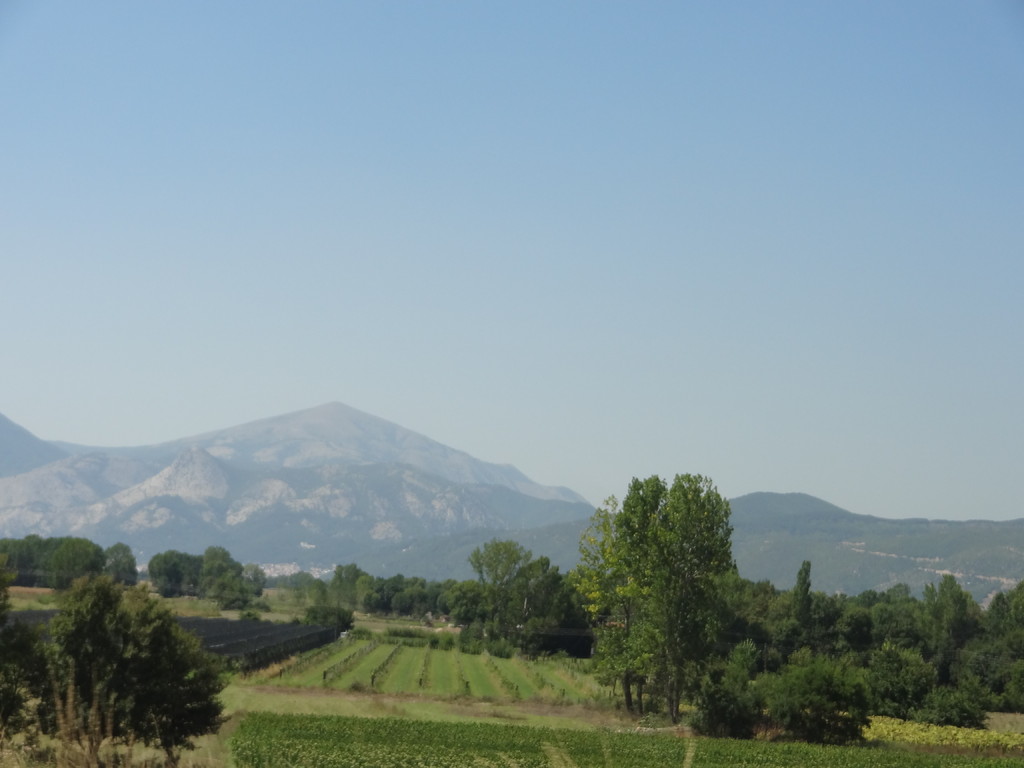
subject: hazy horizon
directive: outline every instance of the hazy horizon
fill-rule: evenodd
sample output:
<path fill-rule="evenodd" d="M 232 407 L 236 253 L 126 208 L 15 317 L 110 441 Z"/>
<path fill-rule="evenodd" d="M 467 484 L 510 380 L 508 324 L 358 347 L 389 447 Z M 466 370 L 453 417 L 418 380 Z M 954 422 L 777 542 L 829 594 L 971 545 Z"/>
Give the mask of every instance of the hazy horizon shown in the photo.
<path fill-rule="evenodd" d="M 16 1 L 0 5 L 0 156 L 1 413 L 40 438 L 101 447 L 155 444 L 338 401 L 490 462 L 514 465 L 539 484 L 568 486 L 594 503 L 624 493 L 632 476 L 704 473 L 730 498 L 758 491 L 807 493 L 861 515 L 999 520 L 1024 517 L 1024 493 L 1017 478 L 1024 459 L 1024 10 L 1014 2 L 824 5 L 811 3 L 430 5 L 248 2 L 102 5 Z"/>

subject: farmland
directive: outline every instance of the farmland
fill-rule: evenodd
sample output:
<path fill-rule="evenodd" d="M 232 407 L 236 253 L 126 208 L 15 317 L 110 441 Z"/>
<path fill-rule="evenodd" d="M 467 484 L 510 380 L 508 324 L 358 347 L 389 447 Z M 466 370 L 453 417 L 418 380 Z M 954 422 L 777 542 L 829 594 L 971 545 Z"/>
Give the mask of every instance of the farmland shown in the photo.
<path fill-rule="evenodd" d="M 256 673 L 247 682 L 289 688 L 315 685 L 337 691 L 365 691 L 439 698 L 464 697 L 489 701 L 537 701 L 554 704 L 583 704 L 600 700 L 608 695 L 587 673 L 587 662 L 570 659 L 552 659 L 531 662 L 519 657 L 505 659 L 483 654 L 464 653 L 455 648 L 444 650 L 434 647 L 424 638 L 394 637 L 375 635 L 351 639 L 332 645 L 287 664 Z"/>
<path fill-rule="evenodd" d="M 693 765 L 702 768 L 728 768 L 800 766 L 807 768 L 928 768 L 939 765 L 955 768 L 1019 768 L 1024 762 L 1002 758 L 978 758 L 954 755 L 932 755 L 874 748 L 822 747 L 799 743 L 775 744 L 731 740 L 697 739 L 606 730 L 588 732 L 576 730 L 481 723 L 434 723 L 395 718 L 324 717 L 259 713 L 247 716 L 232 739 L 232 750 L 237 768 L 355 768 L 370 765 L 400 768 L 455 768 L 467 765 L 571 768 L 589 766 L 629 768 L 670 765 Z"/>
<path fill-rule="evenodd" d="M 682 738 L 676 729 L 639 732 L 609 705 L 608 693 L 589 676 L 587 661 L 560 658 L 532 661 L 439 649 L 423 638 L 389 636 L 378 632 L 358 635 L 237 680 L 227 693 L 232 710 L 249 710 L 231 739 L 230 746 L 236 768 L 290 767 L 345 768 L 349 766 L 506 766 L 570 768 L 670 765 L 704 768 L 763 766 L 922 768 L 941 765 L 956 768 L 1022 768 L 1024 762 L 1009 745 L 1015 738 L 979 740 L 978 748 L 948 751 L 958 729 L 945 729 L 942 742 L 891 734 L 892 725 L 882 720 L 870 738 L 945 748 L 941 756 L 874 745 L 843 748 L 791 743 Z"/>

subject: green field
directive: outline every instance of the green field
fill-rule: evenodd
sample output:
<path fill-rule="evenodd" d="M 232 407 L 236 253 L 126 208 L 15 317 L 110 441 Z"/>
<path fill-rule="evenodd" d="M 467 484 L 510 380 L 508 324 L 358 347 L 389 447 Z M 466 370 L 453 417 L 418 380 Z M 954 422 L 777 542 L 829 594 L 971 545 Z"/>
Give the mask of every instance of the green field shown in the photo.
<path fill-rule="evenodd" d="M 594 681 L 587 660 L 503 658 L 432 648 L 424 638 L 378 635 L 345 640 L 236 682 L 225 693 L 225 701 L 238 728 L 230 740 L 235 768 L 283 767 L 336 768 L 371 765 L 380 767 L 515 766 L 522 768 L 626 768 L 670 765 L 703 768 L 806 766 L 810 768 L 920 768 L 946 766 L 957 768 L 1024 768 L 1022 758 L 958 753 L 938 743 L 898 749 L 873 743 L 862 747 L 828 748 L 796 743 L 749 742 L 680 737 L 682 731 L 670 728 L 655 732 L 635 733 L 635 723 L 609 705 L 608 691 Z M 873 738 L 884 732 L 880 723 Z"/>
<path fill-rule="evenodd" d="M 342 691 L 363 691 L 442 698 L 465 697 L 495 701 L 537 701 L 568 704 L 583 704 L 601 696 L 600 689 L 585 672 L 585 662 L 567 659 L 529 662 L 519 658 L 507 659 L 491 657 L 487 654 L 466 654 L 456 649 L 444 651 L 411 641 L 381 636 L 374 640 L 358 639 L 346 640 L 302 658 L 290 665 L 279 666 L 252 677 L 250 682 L 290 688 L 320 686 Z"/>
<path fill-rule="evenodd" d="M 232 738 L 231 746 L 237 768 L 421 768 L 461 768 L 465 766 L 516 766 L 520 768 L 651 768 L 655 766 L 693 766 L 697 768 L 765 768 L 796 766 L 808 768 L 1020 768 L 1024 760 L 925 754 L 868 747 L 822 747 L 796 743 L 776 744 L 748 741 L 700 739 L 607 730 L 587 731 L 480 723 L 438 723 L 396 718 L 325 717 L 258 713 L 246 718 Z"/>

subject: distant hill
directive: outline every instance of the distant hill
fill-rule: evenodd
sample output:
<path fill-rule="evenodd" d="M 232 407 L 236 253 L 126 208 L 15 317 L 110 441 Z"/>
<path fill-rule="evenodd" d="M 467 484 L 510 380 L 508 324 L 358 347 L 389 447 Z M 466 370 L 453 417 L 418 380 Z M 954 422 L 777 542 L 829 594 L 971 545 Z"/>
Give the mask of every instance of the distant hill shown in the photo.
<path fill-rule="evenodd" d="M 813 589 L 854 595 L 869 589 L 883 590 L 897 583 L 906 583 L 919 595 L 927 584 L 938 582 L 944 573 L 951 573 L 980 601 L 996 590 L 1010 588 L 1024 577 L 1024 520 L 999 522 L 979 521 L 955 522 L 917 519 L 891 520 L 852 513 L 806 494 L 755 493 L 731 499 L 734 556 L 741 576 L 753 580 L 768 580 L 781 589 L 792 588 L 802 561 L 811 560 Z M 469 530 L 455 536 L 411 541 L 399 548 L 383 544 L 365 553 L 360 565 L 373 573 L 465 578 L 472 576 L 466 560 L 473 548 L 494 537 L 515 539 L 537 555 L 545 555 L 566 571 L 578 561 L 578 541 L 588 521 L 577 519 L 534 529 L 505 532 L 482 529 Z"/>
<path fill-rule="evenodd" d="M 792 587 L 802 560 L 811 560 L 814 589 L 855 594 L 868 589 L 884 589 L 898 583 L 907 583 L 917 593 L 949 572 L 979 600 L 996 590 L 1010 588 L 1024 577 L 1024 520 L 999 521 L 951 521 L 916 519 L 891 520 L 849 512 L 805 494 L 754 493 L 731 500 L 734 535 L 733 551 L 742 575 L 755 580 L 766 579 L 781 587 Z"/>

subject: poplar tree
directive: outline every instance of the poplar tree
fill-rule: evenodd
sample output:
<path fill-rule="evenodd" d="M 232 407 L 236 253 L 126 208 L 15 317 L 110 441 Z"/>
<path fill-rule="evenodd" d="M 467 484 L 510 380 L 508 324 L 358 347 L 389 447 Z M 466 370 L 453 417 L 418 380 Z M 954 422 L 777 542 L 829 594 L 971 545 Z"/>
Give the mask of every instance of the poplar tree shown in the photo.
<path fill-rule="evenodd" d="M 658 476 L 632 481 L 620 511 L 613 516 L 599 511 L 581 545 L 582 564 L 577 577 L 591 614 L 608 608 L 629 609 L 625 626 L 612 615 L 605 624 L 604 640 L 615 647 L 614 661 L 622 672 L 628 707 L 629 682 L 649 679 L 658 686 L 672 721 L 677 722 L 682 695 L 694 692 L 708 660 L 722 620 L 721 576 L 733 570 L 729 505 L 709 479 L 700 475 L 676 475 L 670 487 Z"/>

